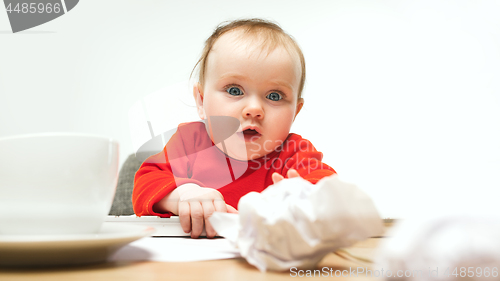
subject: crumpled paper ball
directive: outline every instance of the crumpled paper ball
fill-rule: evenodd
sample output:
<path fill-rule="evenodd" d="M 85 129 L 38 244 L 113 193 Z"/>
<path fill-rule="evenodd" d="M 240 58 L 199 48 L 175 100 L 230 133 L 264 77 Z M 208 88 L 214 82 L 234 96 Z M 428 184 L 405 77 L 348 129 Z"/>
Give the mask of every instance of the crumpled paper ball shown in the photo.
<path fill-rule="evenodd" d="M 407 219 L 394 226 L 388 234 L 389 238 L 379 247 L 376 260 L 377 265 L 374 269 L 380 268 L 391 271 L 390 280 L 479 280 L 499 280 L 500 262 L 500 217 L 489 217 L 471 216 L 463 215 L 446 215 L 433 218 Z"/>
<path fill-rule="evenodd" d="M 322 179 L 315 185 L 301 178 L 285 179 L 276 184 L 269 187 L 261 193 L 252 192 L 242 197 L 238 206 L 239 214 L 215 213 L 209 219 L 217 233 L 231 241 L 238 247 L 243 257 L 250 263 L 262 271 L 270 270 L 281 271 L 288 270 L 292 267 L 303 268 L 312 268 L 327 254 L 340 248 L 349 246 L 357 242 L 382 233 L 382 221 L 371 199 L 362 191 L 354 185 L 340 181 L 336 174 Z"/>

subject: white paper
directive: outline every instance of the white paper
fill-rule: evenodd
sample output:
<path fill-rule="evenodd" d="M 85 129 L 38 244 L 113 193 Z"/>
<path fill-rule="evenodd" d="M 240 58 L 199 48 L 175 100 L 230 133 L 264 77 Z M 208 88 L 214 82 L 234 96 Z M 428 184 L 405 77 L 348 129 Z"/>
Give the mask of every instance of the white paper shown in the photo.
<path fill-rule="evenodd" d="M 379 248 L 376 261 L 376 268 L 382 268 L 401 275 L 406 274 L 402 279 L 407 280 L 499 280 L 500 276 L 500 217 L 483 217 L 462 215 L 458 216 L 448 215 L 429 219 L 408 219 L 397 225 L 388 233 L 390 237 Z"/>
<path fill-rule="evenodd" d="M 371 199 L 356 186 L 342 182 L 335 175 L 324 178 L 315 185 L 301 178 L 285 179 L 275 185 L 269 187 L 261 193 L 252 192 L 242 197 L 238 206 L 239 214 L 214 213 L 210 220 L 216 231 L 238 247 L 242 256 L 246 258 L 248 262 L 263 271 L 268 270 L 288 270 L 292 267 L 303 268 L 312 268 L 327 254 L 339 248 L 348 246 L 372 236 L 382 234 L 382 224 L 381 219 Z"/>
<path fill-rule="evenodd" d="M 173 262 L 187 262 L 209 260 L 227 259 L 240 257 L 239 251 L 226 239 L 197 239 L 185 238 L 163 237 L 147 237 L 133 242 L 120 249 L 108 259 L 111 261 L 150 261 Z"/>

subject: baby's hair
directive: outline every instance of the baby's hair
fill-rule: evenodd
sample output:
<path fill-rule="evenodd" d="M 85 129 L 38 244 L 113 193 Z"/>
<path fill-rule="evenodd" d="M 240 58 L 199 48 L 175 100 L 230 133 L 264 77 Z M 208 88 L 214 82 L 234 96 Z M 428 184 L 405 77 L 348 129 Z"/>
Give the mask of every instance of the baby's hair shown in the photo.
<path fill-rule="evenodd" d="M 205 74 L 208 56 L 215 42 L 224 34 L 232 30 L 241 29 L 244 31 L 244 35 L 249 35 L 261 39 L 263 43 L 261 47 L 269 52 L 273 51 L 277 47 L 284 47 L 291 55 L 295 51 L 300 59 L 301 69 L 301 77 L 298 92 L 298 98 L 301 98 L 305 80 L 305 60 L 302 52 L 300 48 L 293 38 L 282 29 L 278 24 L 266 20 L 255 18 L 250 19 L 244 19 L 226 22 L 221 23 L 214 31 L 210 37 L 206 40 L 205 45 L 200 58 L 197 62 L 191 74 L 192 75 L 198 65 L 200 66 L 199 73 L 199 82 L 203 87 L 205 80 Z"/>

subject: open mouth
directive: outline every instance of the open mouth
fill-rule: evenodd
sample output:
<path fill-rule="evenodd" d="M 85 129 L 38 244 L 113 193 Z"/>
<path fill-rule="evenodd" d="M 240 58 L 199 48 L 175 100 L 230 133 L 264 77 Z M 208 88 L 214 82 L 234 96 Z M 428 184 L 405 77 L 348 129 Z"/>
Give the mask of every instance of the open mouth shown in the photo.
<path fill-rule="evenodd" d="M 241 133 L 243 136 L 245 140 L 245 142 L 254 141 L 259 138 L 260 138 L 261 134 L 255 129 L 250 129 L 250 128 L 242 131 Z"/>

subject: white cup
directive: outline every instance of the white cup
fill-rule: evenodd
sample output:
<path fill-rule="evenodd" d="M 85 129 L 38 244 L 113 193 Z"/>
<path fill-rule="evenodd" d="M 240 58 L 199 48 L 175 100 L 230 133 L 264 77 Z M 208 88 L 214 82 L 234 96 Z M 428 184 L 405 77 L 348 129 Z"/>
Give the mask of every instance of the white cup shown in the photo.
<path fill-rule="evenodd" d="M 118 142 L 108 138 L 81 134 L 59 133 L 28 135 L 0 138 L 0 235 L 11 234 L 31 235 L 52 234 L 86 234 L 98 232 L 110 209 L 115 192 L 118 175 Z"/>

